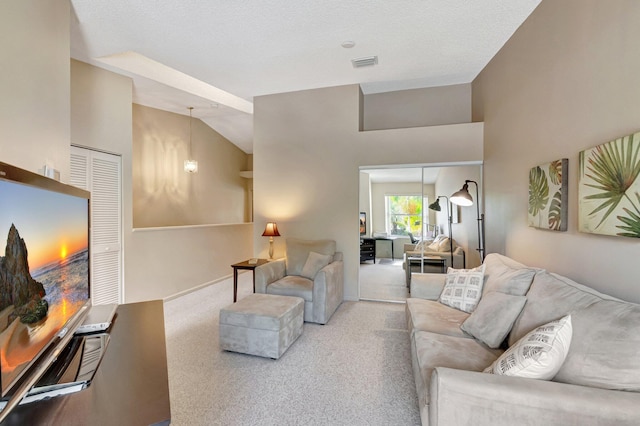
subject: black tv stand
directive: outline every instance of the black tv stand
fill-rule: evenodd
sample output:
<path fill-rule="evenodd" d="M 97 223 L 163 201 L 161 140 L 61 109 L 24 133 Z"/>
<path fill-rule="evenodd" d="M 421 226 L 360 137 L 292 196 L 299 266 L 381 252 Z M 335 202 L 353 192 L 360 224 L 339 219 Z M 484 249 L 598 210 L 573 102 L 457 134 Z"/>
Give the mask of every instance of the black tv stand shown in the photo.
<path fill-rule="evenodd" d="M 169 425 L 171 419 L 169 397 L 164 322 L 163 301 L 151 301 L 118 306 L 117 317 L 109 331 L 108 347 L 89 386 L 78 392 L 17 406 L 9 414 L 1 425 L 50 424 L 114 425 L 143 424 L 160 424 Z"/>
<path fill-rule="evenodd" d="M 360 263 L 368 260 L 372 260 L 375 265 L 376 251 L 376 242 L 374 238 L 369 238 L 361 237 L 360 242 Z"/>

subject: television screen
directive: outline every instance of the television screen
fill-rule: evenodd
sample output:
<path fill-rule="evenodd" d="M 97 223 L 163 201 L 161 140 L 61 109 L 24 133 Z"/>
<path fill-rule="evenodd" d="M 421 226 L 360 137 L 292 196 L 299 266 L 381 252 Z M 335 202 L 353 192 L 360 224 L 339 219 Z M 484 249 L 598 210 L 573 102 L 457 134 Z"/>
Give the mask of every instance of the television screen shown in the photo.
<path fill-rule="evenodd" d="M 89 304 L 89 193 L 84 191 L 5 164 L 0 163 L 0 241 L 4 242 L 4 253 L 0 252 L 0 376 L 2 397 L 9 391 L 48 348 L 61 337 L 63 331 Z"/>
<path fill-rule="evenodd" d="M 360 212 L 359 215 L 359 224 L 360 234 L 361 236 L 366 235 L 366 212 Z"/>

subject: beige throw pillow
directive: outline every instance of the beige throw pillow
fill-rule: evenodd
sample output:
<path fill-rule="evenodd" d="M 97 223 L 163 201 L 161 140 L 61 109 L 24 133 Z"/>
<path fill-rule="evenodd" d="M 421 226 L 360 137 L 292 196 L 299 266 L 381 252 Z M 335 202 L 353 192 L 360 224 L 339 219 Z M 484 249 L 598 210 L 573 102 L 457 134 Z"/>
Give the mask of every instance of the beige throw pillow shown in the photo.
<path fill-rule="evenodd" d="M 568 353 L 572 335 L 571 315 L 568 315 L 560 319 L 538 327 L 527 334 L 498 358 L 494 363 L 485 369 L 484 372 L 494 374 L 546 380 L 552 380 L 560 369 Z"/>
<path fill-rule="evenodd" d="M 427 249 L 430 251 L 438 251 L 439 249 L 440 243 L 438 240 L 434 240 L 426 249 Z"/>
<path fill-rule="evenodd" d="M 461 329 L 492 348 L 498 348 L 505 339 L 512 327 L 516 319 L 522 310 L 526 302 L 526 296 L 515 296 L 497 292 L 485 293 L 480 300 L 476 308 L 473 312 L 460 326 Z"/>
<path fill-rule="evenodd" d="M 474 311 L 481 297 L 484 278 L 484 264 L 479 267 L 469 270 L 448 268 L 445 285 L 439 299 L 439 302 L 462 311 L 470 313 Z"/>
<path fill-rule="evenodd" d="M 301 276 L 308 278 L 313 280 L 315 276 L 319 271 L 330 263 L 332 259 L 332 255 L 325 255 L 314 252 L 310 252 L 306 261 L 302 269 Z"/>

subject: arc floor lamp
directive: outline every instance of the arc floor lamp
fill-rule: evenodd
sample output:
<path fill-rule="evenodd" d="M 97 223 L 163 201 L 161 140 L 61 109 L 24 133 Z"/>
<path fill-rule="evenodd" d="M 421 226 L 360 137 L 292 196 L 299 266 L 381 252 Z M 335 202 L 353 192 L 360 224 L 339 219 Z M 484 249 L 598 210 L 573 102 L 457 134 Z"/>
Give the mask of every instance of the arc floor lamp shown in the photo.
<path fill-rule="evenodd" d="M 474 183 L 476 187 L 476 203 L 478 230 L 478 245 L 479 243 L 478 251 L 483 263 L 485 256 L 485 240 L 484 217 L 484 213 L 480 214 L 479 203 L 479 197 L 478 182 L 471 180 L 465 180 L 465 184 L 463 185 L 462 189 L 451 195 L 450 201 L 454 204 L 464 206 L 473 206 L 474 201 L 468 190 L 468 183 Z"/>
<path fill-rule="evenodd" d="M 452 225 L 452 220 L 450 204 L 449 198 L 446 196 L 437 196 L 436 201 L 429 205 L 428 208 L 435 211 L 441 211 L 441 207 L 439 201 L 440 198 L 445 198 L 446 200 L 447 214 L 449 230 L 450 253 L 451 257 L 451 262 L 450 267 L 452 268 L 454 267 L 453 262 L 454 258 L 453 253 Z"/>

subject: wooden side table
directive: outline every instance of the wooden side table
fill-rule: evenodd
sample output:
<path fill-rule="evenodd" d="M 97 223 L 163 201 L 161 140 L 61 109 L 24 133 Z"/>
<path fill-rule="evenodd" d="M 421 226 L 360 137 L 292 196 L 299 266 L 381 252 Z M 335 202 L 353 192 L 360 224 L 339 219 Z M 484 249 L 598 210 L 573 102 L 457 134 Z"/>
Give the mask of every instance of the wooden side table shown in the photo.
<path fill-rule="evenodd" d="M 249 263 L 249 260 L 248 260 L 231 265 L 233 269 L 234 287 L 233 302 L 235 303 L 237 300 L 237 290 L 238 274 L 238 270 L 248 270 L 252 271 L 253 277 L 253 291 L 255 294 L 255 268 L 261 265 L 268 263 L 268 259 L 257 259 L 257 263 Z"/>

